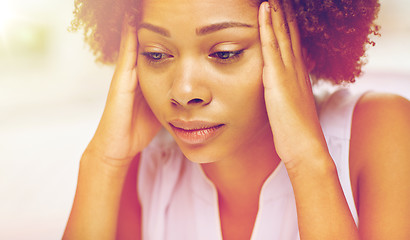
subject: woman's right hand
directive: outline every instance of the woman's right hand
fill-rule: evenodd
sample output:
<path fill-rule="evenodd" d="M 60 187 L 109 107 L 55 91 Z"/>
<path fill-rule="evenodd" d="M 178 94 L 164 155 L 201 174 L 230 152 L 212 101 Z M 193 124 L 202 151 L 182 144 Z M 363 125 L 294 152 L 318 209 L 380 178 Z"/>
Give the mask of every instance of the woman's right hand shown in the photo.
<path fill-rule="evenodd" d="M 118 60 L 114 75 L 111 84 L 105 108 L 98 127 L 95 134 L 87 148 L 86 152 L 93 154 L 97 154 L 100 158 L 110 164 L 118 165 L 129 164 L 133 158 L 147 146 L 159 130 L 161 126 L 149 107 L 146 102 L 139 87 L 137 76 L 137 64 L 138 44 L 136 28 L 130 24 L 129 18 L 125 17 L 121 37 L 121 41 Z"/>
<path fill-rule="evenodd" d="M 124 20 L 118 61 L 109 91 L 105 108 L 97 130 L 81 159 L 76 194 L 63 239 L 117 239 L 120 233 L 127 230 L 118 228 L 125 217 L 127 222 L 133 224 L 132 232 L 126 233 L 135 235 L 134 239 L 140 239 L 140 210 L 136 189 L 135 176 L 138 170 L 138 165 L 134 168 L 130 167 L 136 155 L 146 147 L 159 130 L 161 125 L 151 111 L 140 90 L 137 77 L 137 53 L 138 48 L 136 28 L 130 25 L 128 18 Z M 126 217 L 120 215 L 124 206 L 128 208 L 132 203 L 133 211 L 126 210 Z"/>

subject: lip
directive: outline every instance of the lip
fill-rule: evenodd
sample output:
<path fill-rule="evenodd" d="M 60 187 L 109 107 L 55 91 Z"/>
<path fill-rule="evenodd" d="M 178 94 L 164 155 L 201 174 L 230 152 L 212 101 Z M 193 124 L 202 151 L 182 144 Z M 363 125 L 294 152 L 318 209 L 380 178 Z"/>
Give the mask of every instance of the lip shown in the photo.
<path fill-rule="evenodd" d="M 192 145 L 203 144 L 209 141 L 221 133 L 225 125 L 223 124 L 204 121 L 184 121 L 179 119 L 177 120 L 173 120 L 169 122 L 169 124 L 177 137 L 183 142 Z"/>

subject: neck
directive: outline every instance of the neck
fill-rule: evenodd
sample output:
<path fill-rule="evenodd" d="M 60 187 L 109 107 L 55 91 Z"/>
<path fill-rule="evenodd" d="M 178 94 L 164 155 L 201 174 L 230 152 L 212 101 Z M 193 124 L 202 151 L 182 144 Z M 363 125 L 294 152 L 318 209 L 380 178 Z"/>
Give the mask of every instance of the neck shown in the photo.
<path fill-rule="evenodd" d="M 202 164 L 202 168 L 207 176 L 214 184 L 218 192 L 220 204 L 224 202 L 229 206 L 236 207 L 242 207 L 238 205 L 258 204 L 261 189 L 264 182 L 275 169 L 280 161 L 275 149 L 273 142 L 273 137 L 270 129 L 262 131 L 265 133 L 254 141 L 252 146 L 244 146 L 240 148 L 232 158 L 206 164 Z"/>

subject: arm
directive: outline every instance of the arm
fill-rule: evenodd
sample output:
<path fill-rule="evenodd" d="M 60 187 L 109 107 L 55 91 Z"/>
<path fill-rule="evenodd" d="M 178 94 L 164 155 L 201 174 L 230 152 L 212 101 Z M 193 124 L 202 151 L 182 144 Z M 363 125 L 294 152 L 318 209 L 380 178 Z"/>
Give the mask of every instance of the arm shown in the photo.
<path fill-rule="evenodd" d="M 291 180 L 295 196 L 298 217 L 298 221 L 301 239 L 348 239 L 350 240 L 359 239 L 358 230 L 352 217 L 341 187 L 333 161 L 328 155 L 321 157 L 315 157 L 314 160 L 322 163 L 315 166 L 310 165 L 308 162 L 301 164 L 288 173 Z"/>
<path fill-rule="evenodd" d="M 300 234 L 301 239 L 346 239 L 353 240 L 359 238 L 358 230 L 351 215 L 338 179 L 336 169 L 327 148 L 317 115 L 309 78 L 305 65 L 296 20 L 289 5 L 281 5 L 278 0 L 272 0 L 270 12 L 266 10 L 267 3 L 262 3 L 259 15 L 260 32 L 264 64 L 263 75 L 263 81 L 265 92 L 265 101 L 270 123 L 274 138 L 275 148 L 279 156 L 286 166 L 293 188 L 295 196 Z"/>
<path fill-rule="evenodd" d="M 110 166 L 102 162 L 98 156 L 86 151 L 83 155 L 81 161 L 76 193 L 72 209 L 63 238 L 64 239 L 115 239 L 117 231 L 118 213 L 119 213 L 121 196 L 128 169 L 128 166 Z"/>
<path fill-rule="evenodd" d="M 133 177 L 135 182 L 138 163 L 139 153 L 145 148 L 160 129 L 160 124 L 151 111 L 142 95 L 138 84 L 137 73 L 137 58 L 138 44 L 136 30 L 125 16 L 123 27 L 118 61 L 108 95 L 105 109 L 96 132 L 81 159 L 76 193 L 72 209 L 63 238 L 79 240 L 84 239 L 115 239 L 117 234 L 122 237 L 124 232 L 124 228 L 117 229 L 117 225 L 132 217 L 135 226 L 133 239 L 139 238 L 139 204 L 136 198 L 136 188 L 135 183 L 130 182 Z M 136 211 L 134 215 L 127 215 L 126 211 Z"/>
<path fill-rule="evenodd" d="M 137 180 L 139 165 L 139 159 L 140 155 L 138 155 L 132 162 L 129 168 L 123 187 L 118 215 L 116 239 L 121 240 L 134 240 L 139 239 L 136 237 L 141 237 L 141 206 L 138 198 L 137 191 Z"/>
<path fill-rule="evenodd" d="M 357 195 L 356 199 L 359 217 L 359 230 L 361 238 L 374 240 L 383 239 L 390 239 L 401 240 L 410 239 L 410 230 L 409 226 L 410 220 L 410 102 L 402 97 L 384 94 L 368 93 L 360 100 L 355 109 L 353 120 L 350 156 L 352 181 L 357 183 Z"/>

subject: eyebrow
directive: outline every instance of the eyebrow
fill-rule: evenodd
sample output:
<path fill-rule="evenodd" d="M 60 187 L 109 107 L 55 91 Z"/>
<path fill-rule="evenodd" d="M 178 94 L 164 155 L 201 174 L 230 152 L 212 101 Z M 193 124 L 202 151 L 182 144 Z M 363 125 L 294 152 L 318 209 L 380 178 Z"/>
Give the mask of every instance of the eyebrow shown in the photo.
<path fill-rule="evenodd" d="M 238 22 L 221 22 L 223 23 L 219 23 L 213 24 L 196 29 L 196 33 L 199 37 L 200 36 L 208 34 L 224 29 L 228 28 L 241 27 L 250 28 L 254 28 L 254 26 L 249 24 Z"/>
<path fill-rule="evenodd" d="M 255 28 L 255 26 L 249 24 L 238 22 L 220 22 L 222 23 L 218 23 L 209 25 L 202 27 L 196 29 L 196 35 L 201 36 L 215 32 L 221 30 L 229 28 L 239 27 L 250 28 Z M 143 23 L 139 24 L 138 29 L 144 28 L 159 34 L 166 37 L 170 37 L 171 36 L 170 32 L 166 29 L 149 23 Z"/>
<path fill-rule="evenodd" d="M 152 31 L 166 37 L 170 37 L 171 36 L 169 31 L 167 29 L 157 26 L 153 25 L 149 23 L 140 23 L 137 30 L 144 28 Z"/>

